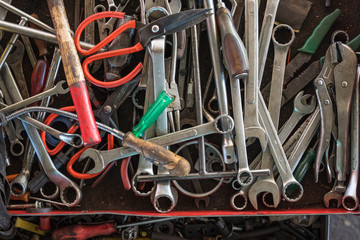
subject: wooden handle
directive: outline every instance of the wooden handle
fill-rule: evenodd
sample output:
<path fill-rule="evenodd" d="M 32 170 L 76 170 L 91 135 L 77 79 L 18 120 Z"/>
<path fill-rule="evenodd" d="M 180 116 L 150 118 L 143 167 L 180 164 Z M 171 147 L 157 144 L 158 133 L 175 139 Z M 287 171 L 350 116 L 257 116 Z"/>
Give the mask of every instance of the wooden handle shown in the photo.
<path fill-rule="evenodd" d="M 43 57 L 49 54 L 49 53 L 46 47 L 46 43 L 43 41 L 38 39 L 34 39 L 34 41 L 37 47 L 39 52 L 39 56 L 42 57 Z M 43 30 L 40 27 L 30 22 L 29 25 L 31 28 L 39 30 Z M 40 20 L 39 16 L 37 14 L 33 13 L 31 16 L 39 20 Z"/>
<path fill-rule="evenodd" d="M 76 111 L 78 117 L 80 128 L 85 146 L 92 146 L 101 142 L 100 134 L 99 133 L 92 110 L 86 85 L 82 67 L 80 61 L 73 39 L 65 10 L 64 5 L 62 0 L 47 0 L 48 5 L 56 33 L 57 38 L 61 53 L 64 70 Z"/>
<path fill-rule="evenodd" d="M 188 175 L 190 171 L 190 165 L 188 161 L 182 157 L 168 150 L 161 146 L 142 139 L 137 138 L 133 134 L 129 132 L 124 136 L 123 141 L 123 145 L 131 148 L 138 152 L 139 154 L 143 155 L 145 159 L 151 162 L 156 165 L 165 169 L 171 174 L 180 177 Z"/>

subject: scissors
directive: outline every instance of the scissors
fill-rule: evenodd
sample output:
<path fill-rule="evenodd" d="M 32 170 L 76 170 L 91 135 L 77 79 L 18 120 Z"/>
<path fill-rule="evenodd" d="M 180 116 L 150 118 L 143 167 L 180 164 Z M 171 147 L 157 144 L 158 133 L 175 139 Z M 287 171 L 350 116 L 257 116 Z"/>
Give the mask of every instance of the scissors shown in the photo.
<path fill-rule="evenodd" d="M 126 54 L 129 54 L 141 51 L 146 47 L 151 40 L 157 37 L 165 35 L 169 35 L 188 28 L 201 22 L 209 16 L 211 9 L 197 9 L 184 11 L 164 17 L 147 24 L 132 20 L 125 23 L 115 30 L 108 36 L 97 44 L 92 48 L 88 50 L 82 49 L 80 46 L 80 37 L 82 32 L 89 23 L 101 18 L 111 18 L 111 17 L 123 19 L 126 13 L 107 11 L 94 14 L 87 18 L 80 24 L 75 33 L 74 38 L 75 45 L 79 53 L 85 56 L 92 55 L 85 59 L 82 65 L 85 77 L 93 84 L 99 87 L 106 88 L 112 88 L 117 87 L 131 80 L 142 70 L 143 66 L 141 62 L 129 73 L 125 76 L 114 81 L 109 82 L 105 82 L 95 79 L 90 73 L 88 69 L 88 65 L 97 60 L 103 59 Z M 139 42 L 132 47 L 97 53 L 99 50 L 107 45 L 119 35 L 127 29 L 136 29 L 139 36 Z"/>

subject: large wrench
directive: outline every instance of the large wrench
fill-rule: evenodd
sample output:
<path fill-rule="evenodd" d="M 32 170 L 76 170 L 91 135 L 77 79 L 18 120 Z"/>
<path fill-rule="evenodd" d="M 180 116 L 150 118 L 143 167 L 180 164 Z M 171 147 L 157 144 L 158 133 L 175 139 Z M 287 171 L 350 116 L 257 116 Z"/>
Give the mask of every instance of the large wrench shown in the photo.
<path fill-rule="evenodd" d="M 18 110 L 27 106 L 33 103 L 43 99 L 54 95 L 65 94 L 69 92 L 69 88 L 64 88 L 63 84 L 66 82 L 63 80 L 57 83 L 54 87 L 48 90 L 28 98 L 10 105 L 6 107 L 0 109 L 1 112 L 5 113 L 9 113 Z M 17 88 L 15 83 L 13 84 L 7 84 L 8 89 L 9 87 L 9 91 L 10 93 L 11 89 Z"/>
<path fill-rule="evenodd" d="M 197 138 L 203 136 L 216 133 L 220 133 L 223 134 L 232 131 L 233 127 L 233 121 L 231 117 L 227 115 L 220 115 L 212 122 L 207 123 L 197 126 L 172 133 L 167 134 L 159 137 L 148 139 L 148 141 L 155 143 L 162 146 L 168 146 L 176 144 Z M 92 148 L 87 149 L 81 156 L 79 160 L 89 157 L 94 160 L 95 167 L 87 173 L 95 173 L 99 172 L 103 170 L 105 166 L 113 161 L 138 154 L 135 150 L 127 147 L 122 147 L 111 150 L 102 151 Z M 223 121 L 228 121 L 232 123 L 229 128 L 224 131 L 221 129 L 219 129 L 217 125 Z"/>
<path fill-rule="evenodd" d="M 245 10 L 247 18 L 247 24 L 246 28 L 248 29 L 247 33 L 248 41 L 249 72 L 249 76 L 245 84 L 245 102 L 244 107 L 245 115 L 244 124 L 246 140 L 252 137 L 259 139 L 261 146 L 263 151 L 265 151 L 267 144 L 267 135 L 263 128 L 260 125 L 258 115 L 258 96 L 259 91 L 258 82 L 258 69 L 259 65 L 258 52 L 258 4 L 256 0 L 246 0 L 245 3 Z"/>
<path fill-rule="evenodd" d="M 266 7 L 263 20 L 262 27 L 260 32 L 259 43 L 259 79 L 258 83 L 259 87 L 260 87 L 266 62 L 269 47 L 271 39 L 273 27 L 274 26 L 275 18 L 277 10 L 280 0 L 268 0 L 266 4 Z"/>

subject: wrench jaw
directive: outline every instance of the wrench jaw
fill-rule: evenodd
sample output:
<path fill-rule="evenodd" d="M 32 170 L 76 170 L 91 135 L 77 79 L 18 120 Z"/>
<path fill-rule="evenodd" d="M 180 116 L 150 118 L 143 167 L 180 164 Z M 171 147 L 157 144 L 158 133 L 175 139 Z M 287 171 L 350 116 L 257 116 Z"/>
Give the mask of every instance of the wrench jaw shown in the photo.
<path fill-rule="evenodd" d="M 304 93 L 302 90 L 296 97 L 294 101 L 294 106 L 296 111 L 305 115 L 312 113 L 315 110 L 316 104 L 315 96 L 308 94 L 303 95 Z M 310 97 L 311 97 L 310 103 L 308 105 L 307 102 Z"/>
<path fill-rule="evenodd" d="M 132 189 L 137 196 L 144 197 L 150 196 L 154 192 L 155 188 L 155 183 L 153 182 L 149 182 L 144 184 L 152 184 L 152 186 L 146 185 L 145 185 L 143 189 L 140 189 L 137 181 L 137 177 L 141 175 L 154 175 L 153 171 L 143 170 L 141 171 L 136 172 L 132 179 L 131 183 Z"/>
<path fill-rule="evenodd" d="M 295 202 L 299 201 L 302 197 L 304 192 L 303 186 L 294 178 L 293 179 L 283 183 L 283 187 L 282 192 L 283 197 L 289 202 Z M 295 190 L 295 191 L 293 190 L 294 188 Z"/>
<path fill-rule="evenodd" d="M 237 180 L 240 185 L 244 186 L 248 186 L 253 183 L 254 178 L 252 173 L 249 168 L 242 168 L 238 170 Z"/>
<path fill-rule="evenodd" d="M 255 138 L 259 139 L 261 147 L 263 152 L 266 150 L 268 142 L 268 136 L 266 132 L 263 128 L 259 127 L 248 127 L 246 128 L 245 129 L 245 134 L 246 140 L 251 138 Z"/>
<path fill-rule="evenodd" d="M 88 148 L 90 149 L 85 150 L 78 160 L 79 162 L 87 158 L 88 158 L 92 159 L 95 165 L 94 168 L 90 169 L 87 173 L 88 174 L 95 174 L 101 172 L 105 167 L 106 166 L 105 163 L 103 156 L 101 155 L 99 151 L 93 148 Z"/>
<path fill-rule="evenodd" d="M 333 191 L 331 191 L 324 195 L 324 203 L 327 208 L 329 208 L 335 201 L 336 203 L 336 208 L 339 208 L 341 206 L 342 202 L 342 195 L 340 193 L 336 193 L 338 192 L 331 190 Z"/>
<path fill-rule="evenodd" d="M 359 204 L 359 202 L 358 198 L 356 194 L 352 195 L 344 195 L 342 199 L 342 205 L 344 208 L 345 209 L 349 211 L 354 211 L 358 208 Z"/>
<path fill-rule="evenodd" d="M 231 207 L 235 210 L 239 210 L 239 211 L 243 210 L 247 207 L 248 201 L 247 192 L 240 190 L 239 192 L 235 194 L 231 197 L 230 202 Z"/>
<path fill-rule="evenodd" d="M 278 185 L 272 180 L 268 178 L 264 178 L 266 179 L 257 180 L 259 181 L 255 182 L 249 190 L 249 199 L 253 207 L 257 210 L 258 210 L 258 206 L 257 199 L 258 195 L 263 192 L 269 192 L 272 196 L 272 202 L 275 209 L 281 201 L 280 192 Z"/>
<path fill-rule="evenodd" d="M 71 181 L 70 181 L 66 184 L 68 185 L 61 186 L 57 184 L 59 186 L 60 194 L 60 200 L 69 207 L 74 207 L 79 204 L 82 198 L 82 194 L 81 190 L 78 185 Z"/>
<path fill-rule="evenodd" d="M 173 210 L 177 203 L 178 199 L 178 194 L 177 190 L 173 187 L 168 185 L 166 186 L 161 182 L 156 183 L 159 185 L 160 183 L 164 187 L 156 188 L 156 192 L 152 193 L 150 197 L 151 202 L 152 202 L 155 209 L 157 211 L 160 213 L 167 213 Z"/>

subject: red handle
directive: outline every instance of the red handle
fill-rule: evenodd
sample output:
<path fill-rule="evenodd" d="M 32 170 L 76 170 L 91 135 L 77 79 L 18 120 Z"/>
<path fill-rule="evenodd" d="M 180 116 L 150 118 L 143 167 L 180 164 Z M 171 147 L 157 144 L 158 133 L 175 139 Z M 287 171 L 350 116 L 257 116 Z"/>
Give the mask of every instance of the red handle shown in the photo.
<path fill-rule="evenodd" d="M 104 223 L 106 224 L 94 225 L 72 225 L 57 229 L 53 232 L 52 237 L 53 240 L 86 240 L 86 239 L 94 237 L 99 236 L 109 235 L 116 232 L 117 231 L 115 223 Z"/>
<path fill-rule="evenodd" d="M 36 64 L 32 72 L 31 79 L 31 96 L 33 96 L 39 93 L 43 92 L 45 87 L 49 69 L 49 65 L 47 61 L 40 59 L 36 62 Z M 39 102 L 37 102 L 33 104 L 34 106 L 39 105 Z"/>
<path fill-rule="evenodd" d="M 101 59 L 110 58 L 116 56 L 134 53 L 143 50 L 143 46 L 139 43 L 138 43 L 132 47 L 99 53 L 89 57 L 83 63 L 82 67 L 84 72 L 84 76 L 93 84 L 99 87 L 106 88 L 113 88 L 122 85 L 131 80 L 140 72 L 143 66 L 140 62 L 128 75 L 120 79 L 109 82 L 103 82 L 98 80 L 91 75 L 88 69 L 88 65 L 94 61 Z M 80 24 L 75 33 L 74 38 L 75 45 L 79 53 L 85 56 L 95 53 L 108 44 L 124 31 L 130 28 L 135 28 L 136 24 L 135 20 L 128 21 L 115 30 L 108 36 L 103 40 L 97 44 L 92 48 L 88 50 L 82 49 L 80 45 L 80 37 L 82 32 L 89 23 L 98 19 L 111 17 L 122 18 L 124 17 L 125 13 L 119 12 L 111 12 L 110 11 L 97 13 L 92 15 L 87 18 Z"/>

